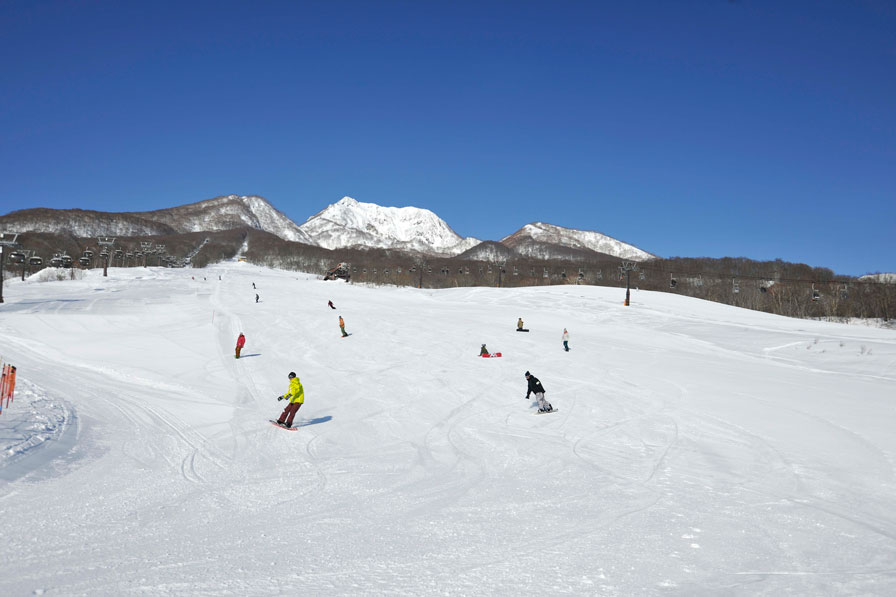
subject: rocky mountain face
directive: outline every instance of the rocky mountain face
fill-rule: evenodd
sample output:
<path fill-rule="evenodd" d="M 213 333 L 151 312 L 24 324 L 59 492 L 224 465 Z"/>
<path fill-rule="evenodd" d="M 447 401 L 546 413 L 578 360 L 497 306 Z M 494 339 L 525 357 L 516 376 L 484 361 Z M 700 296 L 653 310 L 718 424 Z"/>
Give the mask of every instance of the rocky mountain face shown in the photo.
<path fill-rule="evenodd" d="M 313 244 L 327 248 L 384 248 L 416 252 L 437 256 L 454 256 L 482 242 L 474 238 L 462 238 L 452 230 L 450 226 L 429 210 L 412 207 L 384 207 L 370 203 L 361 203 L 348 196 L 307 219 L 299 228 L 313 239 Z"/>
<path fill-rule="evenodd" d="M 67 234 L 81 238 L 101 236 L 158 236 L 206 231 L 214 232 L 247 227 L 268 232 L 282 239 L 328 249 L 384 249 L 410 252 L 435 257 L 462 257 L 466 259 L 497 262 L 523 257 L 539 259 L 585 259 L 608 256 L 639 261 L 655 258 L 652 254 L 597 232 L 571 229 L 538 222 L 529 224 L 498 242 L 461 237 L 432 211 L 413 207 L 384 207 L 346 197 L 317 213 L 299 226 L 261 197 L 228 195 L 182 206 L 154 211 L 113 213 L 74 209 L 70 210 L 32 209 L 16 211 L 0 217 L 0 228 L 22 232 Z"/>

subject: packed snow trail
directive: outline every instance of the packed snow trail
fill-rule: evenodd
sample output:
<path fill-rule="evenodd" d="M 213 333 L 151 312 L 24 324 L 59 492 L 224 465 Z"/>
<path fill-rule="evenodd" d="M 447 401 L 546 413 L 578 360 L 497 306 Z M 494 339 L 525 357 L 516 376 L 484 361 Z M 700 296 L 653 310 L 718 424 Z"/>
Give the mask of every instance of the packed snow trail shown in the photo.
<path fill-rule="evenodd" d="M 20 384 L 14 404 L 0 416 L 1 594 L 347 594 L 656 595 L 739 594 L 887 595 L 896 593 L 896 440 L 893 436 L 896 332 L 790 319 L 659 293 L 635 292 L 627 309 L 619 289 L 571 286 L 516 289 L 468 288 L 435 291 L 322 282 L 313 276 L 231 263 L 199 270 L 120 269 L 63 282 L 7 281 L 0 318 L 3 357 L 18 366 Z M 286 433 L 267 422 L 281 413 L 290 370 L 298 373 L 307 394 L 294 432 Z M 537 418 L 526 394 L 525 370 L 540 378 L 557 413 Z M 484 360 L 475 355 L 483 342 L 504 357 Z M 232 357 L 238 333 L 248 338 L 240 360 Z M 572 352 L 562 351 L 562 328 L 570 329 Z M 515 321 L 522 316 L 531 333 L 515 334 Z M 353 336 L 341 339 L 339 314 Z"/>

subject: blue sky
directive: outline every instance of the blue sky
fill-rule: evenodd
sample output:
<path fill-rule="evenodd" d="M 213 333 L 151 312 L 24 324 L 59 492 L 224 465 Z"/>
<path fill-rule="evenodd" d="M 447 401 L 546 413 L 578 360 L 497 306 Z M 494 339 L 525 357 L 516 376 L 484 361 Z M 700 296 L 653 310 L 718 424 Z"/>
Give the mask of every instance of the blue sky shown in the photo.
<path fill-rule="evenodd" d="M 139 211 L 172 207 L 230 193 L 261 195 L 298 223 L 344 196 L 387 206 L 414 206 L 433 210 L 460 234 L 496 241 L 534 220 L 599 231 L 661 256 L 779 258 L 853 275 L 896 270 L 896 7 L 887 0 L 780 2 L 776 1 L 484 2 L 375 1 L 277 2 L 131 2 L 2 0 L 0 14 L 0 214 L 31 207 Z"/>

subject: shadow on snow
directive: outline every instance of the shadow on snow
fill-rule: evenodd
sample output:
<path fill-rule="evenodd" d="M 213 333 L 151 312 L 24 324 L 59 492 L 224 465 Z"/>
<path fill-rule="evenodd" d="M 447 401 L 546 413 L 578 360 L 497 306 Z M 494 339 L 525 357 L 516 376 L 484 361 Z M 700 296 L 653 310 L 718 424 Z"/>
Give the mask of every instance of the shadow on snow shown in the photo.
<path fill-rule="evenodd" d="M 294 427 L 303 427 L 322 423 L 330 421 L 333 417 L 328 415 L 329 416 L 320 417 L 303 422 Z"/>

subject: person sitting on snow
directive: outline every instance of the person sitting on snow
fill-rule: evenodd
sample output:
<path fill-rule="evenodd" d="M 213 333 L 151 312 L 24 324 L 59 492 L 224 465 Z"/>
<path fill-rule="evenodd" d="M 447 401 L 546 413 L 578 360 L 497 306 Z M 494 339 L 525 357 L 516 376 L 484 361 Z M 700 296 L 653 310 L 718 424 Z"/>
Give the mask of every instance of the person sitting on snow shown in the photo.
<path fill-rule="evenodd" d="M 480 356 L 489 356 L 490 353 L 489 352 L 487 349 L 485 344 L 482 344 L 480 354 Z"/>

